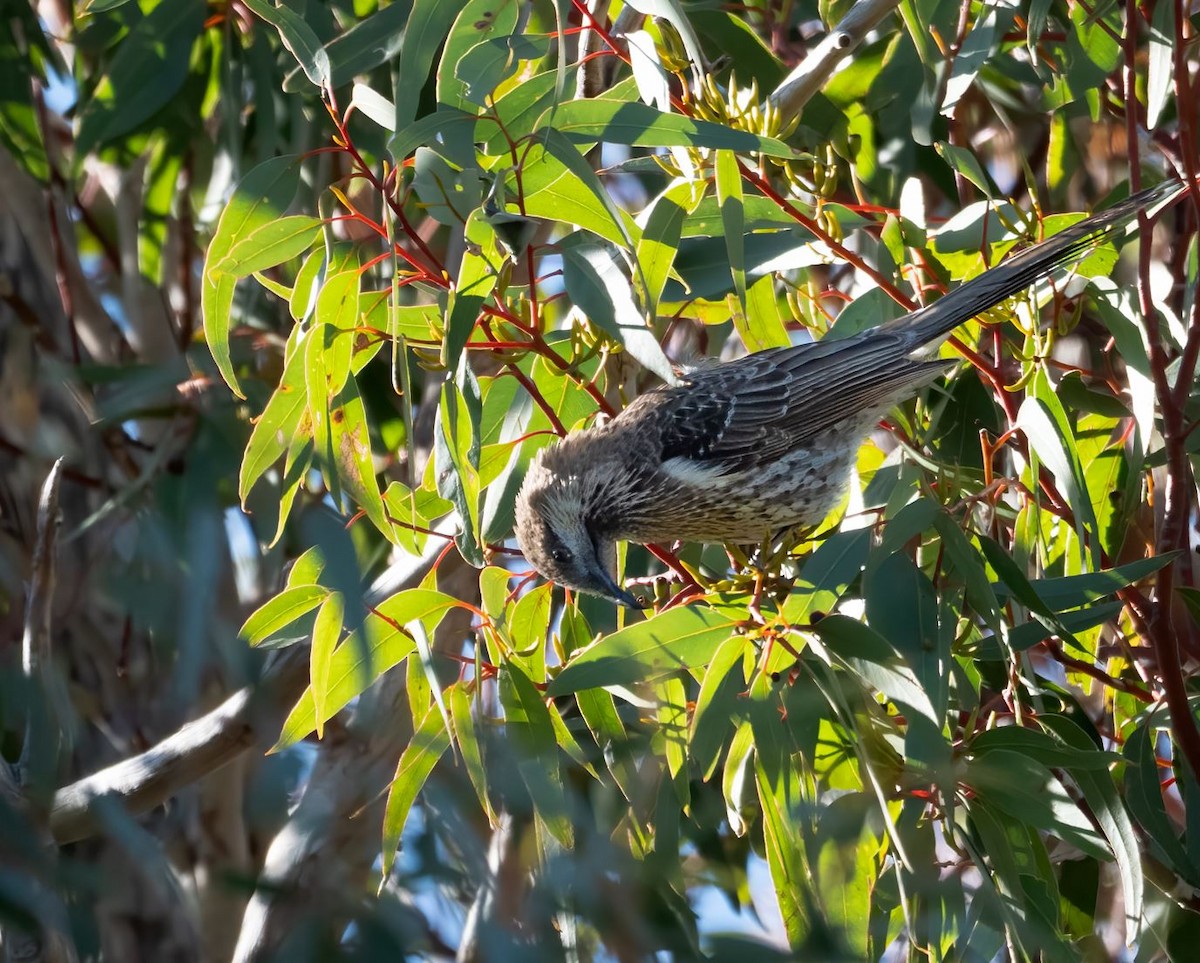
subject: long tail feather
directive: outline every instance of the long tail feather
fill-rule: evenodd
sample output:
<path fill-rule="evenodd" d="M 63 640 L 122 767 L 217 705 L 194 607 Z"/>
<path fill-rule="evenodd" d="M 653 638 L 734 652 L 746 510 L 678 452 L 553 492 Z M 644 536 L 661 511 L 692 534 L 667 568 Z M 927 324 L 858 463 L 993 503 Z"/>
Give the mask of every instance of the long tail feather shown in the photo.
<path fill-rule="evenodd" d="M 1048 239 L 1009 258 L 967 283 L 953 290 L 931 305 L 902 319 L 886 324 L 886 328 L 911 340 L 914 349 L 945 337 L 958 326 L 1053 273 L 1056 269 L 1079 260 L 1091 249 L 1123 229 L 1142 211 L 1177 200 L 1188 186 L 1179 180 L 1167 180 L 1154 187 L 1138 193 L 1103 211 L 1073 225 Z"/>

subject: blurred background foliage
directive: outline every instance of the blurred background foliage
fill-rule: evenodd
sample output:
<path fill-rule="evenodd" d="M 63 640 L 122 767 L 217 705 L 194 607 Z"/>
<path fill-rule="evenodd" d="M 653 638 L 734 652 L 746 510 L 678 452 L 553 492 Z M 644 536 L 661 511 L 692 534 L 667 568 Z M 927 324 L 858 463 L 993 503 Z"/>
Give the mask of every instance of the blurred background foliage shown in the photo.
<path fill-rule="evenodd" d="M 825 525 L 746 564 L 714 546 L 630 547 L 623 568 L 654 607 L 634 614 L 536 582 L 511 541 L 512 501 L 529 458 L 557 435 L 610 415 L 685 362 L 857 331 L 926 303 L 1008 253 L 1143 185 L 1199 174 L 1195 7 L 1181 2 L 862 0 L 858 3 L 553 0 L 0 0 L 0 748 L 0 923 L 8 959 L 153 961 L 442 959 L 1190 960 L 1200 929 L 1200 740 L 1193 709 L 1197 658 L 1197 200 L 1190 194 L 1126 245 L 1099 248 L 1074 273 L 971 322 L 942 351 L 961 362 L 944 382 L 895 411 L 862 449 L 851 493 Z"/>

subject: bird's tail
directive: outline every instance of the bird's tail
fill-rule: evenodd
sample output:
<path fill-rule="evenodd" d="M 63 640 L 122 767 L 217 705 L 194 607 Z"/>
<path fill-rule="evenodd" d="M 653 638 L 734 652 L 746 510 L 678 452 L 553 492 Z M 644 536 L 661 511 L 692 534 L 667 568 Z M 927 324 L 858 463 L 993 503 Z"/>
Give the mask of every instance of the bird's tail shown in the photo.
<path fill-rule="evenodd" d="M 915 349 L 946 337 L 961 324 L 1050 275 L 1058 268 L 1080 259 L 1091 249 L 1124 228 L 1142 211 L 1175 202 L 1188 186 L 1182 181 L 1171 179 L 1131 196 L 1115 205 L 1072 226 L 1002 262 L 969 282 L 956 288 L 929 306 L 883 326 L 887 330 L 904 335 Z"/>

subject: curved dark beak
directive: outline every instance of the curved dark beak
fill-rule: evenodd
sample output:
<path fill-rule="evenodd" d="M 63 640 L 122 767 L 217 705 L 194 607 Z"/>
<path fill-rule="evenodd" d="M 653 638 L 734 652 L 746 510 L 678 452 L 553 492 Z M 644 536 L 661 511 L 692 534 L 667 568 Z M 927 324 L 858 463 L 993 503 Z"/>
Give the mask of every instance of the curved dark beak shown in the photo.
<path fill-rule="evenodd" d="M 648 607 L 647 603 L 638 598 L 618 584 L 613 576 L 601 566 L 597 566 L 593 574 L 596 586 L 596 593 L 609 600 L 634 609 L 644 609 Z"/>

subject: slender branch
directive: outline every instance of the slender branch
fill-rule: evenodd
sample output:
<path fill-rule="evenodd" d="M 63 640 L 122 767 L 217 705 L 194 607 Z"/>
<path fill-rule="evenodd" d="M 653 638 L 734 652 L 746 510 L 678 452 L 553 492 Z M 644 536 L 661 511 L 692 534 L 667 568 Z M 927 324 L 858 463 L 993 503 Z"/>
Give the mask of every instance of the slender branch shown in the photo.
<path fill-rule="evenodd" d="M 581 62 L 576 81 L 576 99 L 594 97 L 603 92 L 606 58 L 593 56 L 600 52 L 605 44 L 606 37 L 597 31 L 598 23 L 608 17 L 609 0 L 588 0 L 587 6 L 589 16 L 583 19 L 582 28 L 578 36 L 578 50 L 577 59 Z"/>
<path fill-rule="evenodd" d="M 804 106 L 829 79 L 844 60 L 889 13 L 899 5 L 899 0 L 858 0 L 838 24 L 779 85 L 769 98 L 769 103 L 779 109 L 784 123 L 799 115 Z"/>
<path fill-rule="evenodd" d="M 60 844 L 87 838 L 99 832 L 104 824 L 98 801 L 117 796 L 129 813 L 136 815 L 158 806 L 195 781 L 227 763 L 252 746 L 277 738 L 283 713 L 299 698 L 307 683 L 308 654 L 303 645 L 282 651 L 259 682 L 242 688 L 209 713 L 189 723 L 148 750 L 56 791 L 50 813 L 50 831 Z"/>
<path fill-rule="evenodd" d="M 1150 297 L 1149 268 L 1152 238 L 1147 217 L 1139 212 L 1138 307 L 1149 345 L 1151 373 L 1162 421 L 1167 473 L 1164 519 L 1158 541 L 1161 552 L 1186 547 L 1186 530 L 1193 488 L 1184 442 L 1183 411 L 1174 402 L 1167 371 L 1168 361 L 1161 336 L 1158 316 Z M 1200 774 L 1200 732 L 1191 709 L 1180 653 L 1180 643 L 1172 617 L 1177 563 L 1173 561 L 1161 570 L 1156 581 L 1156 604 L 1146 628 L 1147 638 L 1155 653 L 1157 671 L 1166 700 L 1176 744 L 1194 774 Z M 1136 94 L 1137 8 L 1129 7 L 1125 16 L 1123 81 L 1126 98 L 1126 132 L 1130 158 L 1131 186 L 1136 192 L 1140 188 L 1139 127 Z"/>
<path fill-rule="evenodd" d="M 35 774 L 52 778 L 56 766 L 59 741 L 59 724 L 49 674 L 52 664 L 50 627 L 55 583 L 56 546 L 61 523 L 59 496 L 64 460 L 60 457 L 52 467 L 43 484 L 39 500 L 37 534 L 32 564 L 22 643 L 23 672 L 30 695 L 30 707 L 27 717 L 24 743 L 18 764 L 18 779 L 23 786 L 29 787 Z"/>

